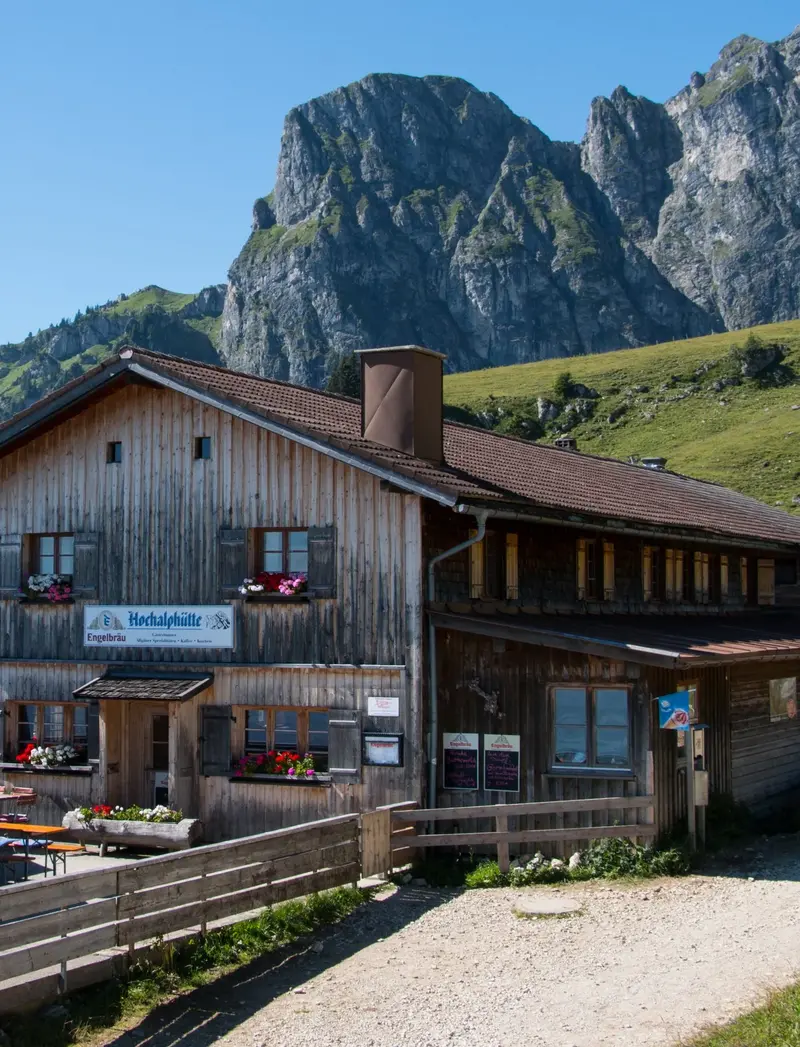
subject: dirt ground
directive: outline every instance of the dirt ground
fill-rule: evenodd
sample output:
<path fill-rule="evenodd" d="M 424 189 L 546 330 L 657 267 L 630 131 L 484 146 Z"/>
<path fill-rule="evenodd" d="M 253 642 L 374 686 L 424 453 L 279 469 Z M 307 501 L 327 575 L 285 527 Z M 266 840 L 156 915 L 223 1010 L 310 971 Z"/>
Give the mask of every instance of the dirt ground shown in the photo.
<path fill-rule="evenodd" d="M 329 1045 L 333 1047 L 519 1047 L 632 1047 L 675 1044 L 712 1021 L 723 1021 L 755 1005 L 766 991 L 800 977 L 800 836 L 771 840 L 702 875 L 629 884 L 587 883 L 562 887 L 453 892 L 412 885 L 388 892 L 327 934 L 163 1008 L 137 1029 L 113 1040 L 115 1047 L 144 1043 L 149 1047 L 255 1047 Z M 519 918 L 514 903 L 534 892 L 580 902 L 580 911 L 568 917 Z"/>

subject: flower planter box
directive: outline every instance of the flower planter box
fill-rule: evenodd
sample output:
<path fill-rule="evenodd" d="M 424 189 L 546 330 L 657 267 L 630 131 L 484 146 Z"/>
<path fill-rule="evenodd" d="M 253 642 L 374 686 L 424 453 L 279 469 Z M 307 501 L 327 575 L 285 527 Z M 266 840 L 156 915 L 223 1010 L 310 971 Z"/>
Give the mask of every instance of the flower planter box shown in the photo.
<path fill-rule="evenodd" d="M 140 847 L 173 850 L 188 849 L 201 839 L 204 831 L 202 823 L 196 819 L 183 819 L 179 822 L 121 821 L 97 818 L 87 822 L 80 820 L 74 812 L 70 812 L 62 819 L 62 825 L 77 842 L 99 844 L 103 854 L 107 845 Z"/>
<path fill-rule="evenodd" d="M 231 783 L 241 782 L 275 784 L 288 786 L 296 788 L 321 787 L 329 788 L 332 781 L 330 775 L 316 774 L 311 778 L 300 776 L 296 777 L 284 775 L 256 774 L 242 774 L 229 777 Z"/>

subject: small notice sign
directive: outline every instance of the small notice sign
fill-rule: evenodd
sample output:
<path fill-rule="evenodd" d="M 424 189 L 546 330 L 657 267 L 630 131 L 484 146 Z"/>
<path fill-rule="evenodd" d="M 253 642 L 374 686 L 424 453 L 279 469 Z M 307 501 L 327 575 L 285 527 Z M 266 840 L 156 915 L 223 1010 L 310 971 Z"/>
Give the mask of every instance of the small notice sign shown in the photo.
<path fill-rule="evenodd" d="M 478 760 L 479 750 L 479 734 L 444 733 L 443 738 L 444 755 L 443 774 L 443 789 L 448 790 L 477 790 L 479 786 L 478 780 L 479 776 Z"/>
<path fill-rule="evenodd" d="M 372 717 L 399 717 L 400 713 L 399 706 L 400 703 L 399 696 L 368 696 L 368 715 Z"/>
<path fill-rule="evenodd" d="M 484 738 L 484 788 L 488 790 L 518 792 L 520 788 L 520 735 L 486 734 Z"/>

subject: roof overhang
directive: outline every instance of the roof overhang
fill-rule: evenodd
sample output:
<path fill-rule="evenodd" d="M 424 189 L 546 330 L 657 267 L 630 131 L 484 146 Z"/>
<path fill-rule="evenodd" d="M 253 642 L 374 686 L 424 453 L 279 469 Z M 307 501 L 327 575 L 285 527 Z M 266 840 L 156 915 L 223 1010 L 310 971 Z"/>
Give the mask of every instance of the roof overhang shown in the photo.
<path fill-rule="evenodd" d="M 181 673 L 174 672 L 109 670 L 104 674 L 93 679 L 74 690 L 73 695 L 76 699 L 87 700 L 179 701 L 185 701 L 204 691 L 213 684 L 213 674 Z"/>
<path fill-rule="evenodd" d="M 676 618 L 649 618 L 646 623 L 628 624 L 623 616 L 600 619 L 592 616 L 564 617 L 560 624 L 545 616 L 539 624 L 529 617 L 519 622 L 519 616 L 486 617 L 452 612 L 430 611 L 431 620 L 436 628 L 574 652 L 610 660 L 625 661 L 680 670 L 746 662 L 757 663 L 800 659 L 800 617 L 788 627 L 770 629 L 768 617 L 759 630 L 732 619 L 720 628 L 719 619 L 707 619 L 712 628 L 704 637 L 703 619 L 693 618 L 683 621 L 683 631 L 676 631 Z"/>

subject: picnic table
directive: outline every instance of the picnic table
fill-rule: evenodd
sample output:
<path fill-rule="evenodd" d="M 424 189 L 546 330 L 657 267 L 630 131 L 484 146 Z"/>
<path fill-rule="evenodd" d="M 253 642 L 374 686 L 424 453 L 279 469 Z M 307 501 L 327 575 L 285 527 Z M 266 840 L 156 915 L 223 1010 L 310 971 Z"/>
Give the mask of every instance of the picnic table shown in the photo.
<path fill-rule="evenodd" d="M 29 859 L 30 841 L 40 838 L 47 838 L 58 835 L 63 835 L 67 830 L 62 826 L 37 825 L 26 823 L 0 821 L 0 832 L 9 837 L 14 832 L 24 841 L 24 852 L 25 864 L 24 879 L 28 879 L 27 866 Z"/>

